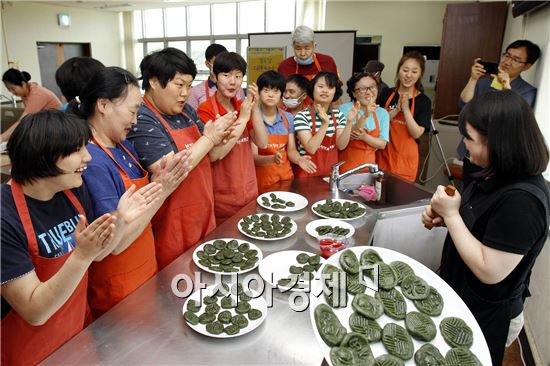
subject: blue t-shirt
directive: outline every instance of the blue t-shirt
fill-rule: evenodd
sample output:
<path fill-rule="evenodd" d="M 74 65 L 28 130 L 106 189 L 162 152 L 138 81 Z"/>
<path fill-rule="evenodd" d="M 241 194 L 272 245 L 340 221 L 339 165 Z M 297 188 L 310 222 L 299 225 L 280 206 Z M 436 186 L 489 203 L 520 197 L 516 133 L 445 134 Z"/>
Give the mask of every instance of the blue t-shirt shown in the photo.
<path fill-rule="evenodd" d="M 37 239 L 39 255 L 48 258 L 53 258 L 61 256 L 73 250 L 75 246 L 74 231 L 78 221 L 78 211 L 69 199 L 63 192 L 58 192 L 49 201 L 41 201 L 25 196 L 30 216 Z M 0 276 L 2 284 L 17 279 L 32 271 L 34 267 L 29 252 L 27 238 L 16 208 L 11 191 L 11 186 L 7 184 L 1 184 L 1 267 Z M 82 205 L 89 223 L 93 222 L 94 217 L 88 191 L 84 185 L 71 191 Z M 2 297 L 1 309 L 3 318 L 11 308 L 7 302 Z"/>
<path fill-rule="evenodd" d="M 282 116 L 279 109 L 277 112 L 276 119 L 272 125 L 266 122 L 260 107 L 260 113 L 268 134 L 282 135 L 293 134 L 294 132 L 294 117 L 290 112 L 282 111 L 288 122 L 288 129 L 287 129 Z"/>
<path fill-rule="evenodd" d="M 389 114 L 383 107 L 378 107 L 375 111 L 377 118 L 379 123 L 380 133 L 379 137 L 389 142 Z M 374 130 L 376 127 L 374 119 L 371 114 L 367 119 L 363 127 L 370 131 Z M 339 109 L 346 117 L 353 106 L 354 102 L 349 102 L 339 106 Z M 359 112 L 359 118 L 363 116 L 364 113 L 361 109 Z M 354 125 L 356 122 L 354 120 Z"/>
<path fill-rule="evenodd" d="M 133 145 L 138 155 L 140 164 L 146 168 L 158 161 L 166 154 L 179 151 L 175 143 L 166 129 L 155 113 L 144 104 L 142 104 L 138 112 L 136 125 L 130 132 L 127 137 Z M 200 120 L 195 110 L 190 106 L 186 104 L 183 110 L 184 114 L 172 115 L 162 115 L 172 129 L 181 129 L 196 125 L 200 133 L 203 134 L 204 125 Z"/>
<path fill-rule="evenodd" d="M 95 216 L 98 217 L 106 213 L 116 210 L 120 198 L 126 191 L 124 183 L 116 165 L 108 155 L 95 144 L 89 143 L 87 148 L 92 158 L 83 174 L 83 177 L 89 190 Z M 117 163 L 121 166 L 131 179 L 143 178 L 143 174 L 140 168 L 132 158 L 118 144 L 116 148 L 106 148 L 111 152 Z M 137 159 L 137 155 L 131 145 L 127 140 L 122 143 Z"/>

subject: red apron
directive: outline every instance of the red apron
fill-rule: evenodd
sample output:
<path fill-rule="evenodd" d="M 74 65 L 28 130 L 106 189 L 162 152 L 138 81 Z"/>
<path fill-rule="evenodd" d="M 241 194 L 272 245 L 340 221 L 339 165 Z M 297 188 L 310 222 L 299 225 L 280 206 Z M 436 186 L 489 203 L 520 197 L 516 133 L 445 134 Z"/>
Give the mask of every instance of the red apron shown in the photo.
<path fill-rule="evenodd" d="M 166 200 L 152 220 L 155 238 L 157 260 L 159 269 L 163 268 L 204 237 L 215 228 L 213 185 L 212 174 L 208 156 L 205 156 L 189 173 L 185 179 L 178 187 Z M 155 114 L 170 135 L 180 152 L 195 143 L 201 136 L 199 129 L 195 124 L 189 127 L 180 129 L 172 129 L 156 108 L 144 96 L 144 102 Z"/>
<path fill-rule="evenodd" d="M 90 306 L 95 319 L 114 306 L 157 273 L 157 265 L 155 257 L 155 241 L 150 223 L 148 224 L 140 235 L 128 248 L 118 255 L 109 255 L 100 262 L 93 262 L 89 269 L 89 283 L 88 294 Z M 131 179 L 125 171 L 118 163 L 110 151 L 104 147 L 94 138 L 92 142 L 102 149 L 112 160 L 116 165 L 127 191 L 135 183 L 136 190 L 148 185 L 148 173 L 141 166 L 132 154 L 121 144 L 122 148 L 142 171 L 143 178 Z"/>
<path fill-rule="evenodd" d="M 258 191 L 254 162 L 251 149 L 250 141 L 250 137 L 247 127 L 243 133 L 229 153 L 222 159 L 212 163 L 212 171 L 214 182 L 214 198 L 216 222 L 220 224 L 227 219 L 232 216 L 243 207 L 257 197 Z M 216 114 L 220 114 L 217 99 L 217 91 L 209 100 Z"/>
<path fill-rule="evenodd" d="M 311 160 L 317 167 L 317 171 L 311 174 L 306 172 L 298 166 L 295 166 L 295 170 L 294 173 L 296 178 L 312 177 L 319 176 L 330 176 L 332 164 L 333 165 L 338 162 L 338 153 L 336 149 L 336 136 L 337 122 L 332 112 L 332 118 L 335 130 L 333 135 L 329 137 L 325 135 L 320 146 L 314 155 L 311 155 Z M 312 135 L 315 135 L 316 131 L 316 120 L 314 108 L 312 104 L 309 108 L 312 121 Z"/>
<path fill-rule="evenodd" d="M 345 172 L 365 163 L 374 163 L 376 159 L 375 155 L 376 149 L 363 141 L 350 139 L 350 140 L 346 149 L 339 151 L 339 161 L 346 161 L 340 168 L 341 173 Z M 380 135 L 379 121 L 375 112 L 373 112 L 373 116 L 376 128 L 371 131 L 367 131 L 368 135 L 375 137 L 379 137 Z M 360 172 L 368 172 L 368 169 L 365 169 Z"/>
<path fill-rule="evenodd" d="M 417 173 L 419 161 L 419 156 L 418 145 L 415 140 L 410 135 L 407 128 L 405 118 L 403 112 L 399 112 L 390 122 L 390 140 L 385 149 L 377 151 L 377 160 L 379 167 L 383 170 L 391 173 L 411 182 L 415 181 Z M 385 105 L 385 109 L 389 111 L 389 106 L 395 94 L 397 89 L 395 89 L 388 99 Z M 414 90 L 412 99 L 411 114 L 414 114 L 416 90 Z"/>
<path fill-rule="evenodd" d="M 264 149 L 258 149 L 258 155 L 273 155 L 280 151 L 282 152 L 282 164 L 273 164 L 261 166 L 256 166 L 256 174 L 258 185 L 258 189 L 259 193 L 266 192 L 268 187 L 280 181 L 293 179 L 293 174 L 291 165 L 287 155 L 288 134 L 289 128 L 288 121 L 282 110 L 278 110 L 285 124 L 287 130 L 287 134 L 280 135 L 274 134 L 268 134 L 268 146 Z"/>
<path fill-rule="evenodd" d="M 42 326 L 33 326 L 28 323 L 12 308 L 1 322 L 1 330 L 2 334 L 1 341 L 1 364 L 6 365 L 27 365 L 39 363 L 83 329 L 89 315 L 89 310 L 86 295 L 88 279 L 87 272 L 64 305 Z M 71 253 L 67 253 L 62 256 L 54 258 L 46 258 L 39 255 L 38 243 L 23 191 L 20 185 L 12 181 L 11 188 L 15 204 L 27 238 L 29 253 L 33 263 L 35 272 L 40 281 L 44 282 L 48 280 L 59 271 Z M 63 192 L 78 212 L 78 213 L 85 216 L 85 212 L 80 203 L 71 191 L 67 190 Z"/>

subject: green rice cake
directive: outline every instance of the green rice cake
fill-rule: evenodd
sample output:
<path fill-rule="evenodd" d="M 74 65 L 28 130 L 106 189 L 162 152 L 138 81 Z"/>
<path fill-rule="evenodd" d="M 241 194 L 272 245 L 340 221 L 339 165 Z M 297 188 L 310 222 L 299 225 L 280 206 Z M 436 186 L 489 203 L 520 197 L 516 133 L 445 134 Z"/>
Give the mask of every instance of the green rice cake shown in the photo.
<path fill-rule="evenodd" d="M 366 317 L 370 319 L 376 319 L 380 317 L 384 312 L 384 308 L 382 303 L 378 300 L 368 295 L 364 294 L 357 294 L 354 298 L 352 302 L 352 306 L 353 310 Z"/>
<path fill-rule="evenodd" d="M 437 333 L 437 329 L 432 319 L 427 315 L 420 312 L 413 311 L 406 314 L 405 323 L 406 328 L 411 336 L 418 340 L 428 342 L 434 339 Z"/>
<path fill-rule="evenodd" d="M 478 358 L 468 349 L 463 347 L 452 348 L 452 349 L 448 351 L 445 357 L 445 361 L 447 366 L 482 366 L 482 364 Z"/>
<path fill-rule="evenodd" d="M 447 317 L 440 322 L 439 327 L 442 335 L 446 342 L 452 347 L 465 347 L 469 348 L 473 342 L 473 333 L 471 329 L 462 319 L 455 317 Z"/>
<path fill-rule="evenodd" d="M 378 300 L 382 302 L 384 309 L 385 314 L 396 320 L 404 320 L 407 313 L 407 305 L 403 296 L 397 289 L 393 288 L 389 290 L 380 289 L 376 292 L 375 296 Z"/>
<path fill-rule="evenodd" d="M 389 323 L 384 326 L 382 333 L 382 342 L 389 353 L 403 360 L 408 360 L 412 358 L 414 352 L 414 348 L 411 336 L 407 332 L 404 328 L 397 324 L 393 323 Z"/>
<path fill-rule="evenodd" d="M 417 366 L 446 366 L 445 358 L 441 355 L 440 351 L 433 345 L 428 343 L 421 346 L 416 352 L 414 356 L 414 359 Z"/>
<path fill-rule="evenodd" d="M 357 333 L 364 334 L 368 340 L 371 343 L 380 341 L 382 336 L 382 330 L 376 320 L 370 319 L 358 313 L 354 312 L 349 318 L 349 325 L 352 331 Z"/>
<path fill-rule="evenodd" d="M 337 317 L 329 306 L 325 304 L 319 304 L 314 311 L 314 315 L 316 326 L 320 336 L 329 347 L 339 346 L 347 332 L 346 328 L 342 325 Z"/>
<path fill-rule="evenodd" d="M 430 286 L 421 278 L 415 275 L 409 275 L 402 280 L 401 284 L 401 288 L 404 296 L 411 300 L 421 300 L 427 298 L 429 293 Z"/>
<path fill-rule="evenodd" d="M 417 300 L 413 301 L 418 310 L 427 315 L 432 316 L 437 316 L 441 315 L 444 306 L 444 302 L 442 297 L 439 293 L 435 288 L 430 286 L 429 290 L 428 295 L 425 299 Z"/>

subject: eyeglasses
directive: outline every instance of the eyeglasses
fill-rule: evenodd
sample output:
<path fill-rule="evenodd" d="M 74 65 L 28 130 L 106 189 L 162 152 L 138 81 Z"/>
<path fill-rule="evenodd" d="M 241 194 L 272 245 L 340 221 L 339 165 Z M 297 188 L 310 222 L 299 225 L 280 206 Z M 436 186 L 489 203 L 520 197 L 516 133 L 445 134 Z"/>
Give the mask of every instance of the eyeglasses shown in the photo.
<path fill-rule="evenodd" d="M 506 52 L 502 54 L 502 58 L 504 59 L 511 60 L 514 65 L 515 63 L 515 66 L 518 66 L 522 64 L 526 64 L 528 62 L 520 60 L 516 57 L 514 57 L 507 52 Z"/>
<path fill-rule="evenodd" d="M 356 93 L 360 93 L 363 94 L 367 92 L 368 91 L 372 93 L 376 92 L 377 91 L 377 87 L 373 85 L 374 86 L 362 87 L 354 89 L 355 94 Z"/>

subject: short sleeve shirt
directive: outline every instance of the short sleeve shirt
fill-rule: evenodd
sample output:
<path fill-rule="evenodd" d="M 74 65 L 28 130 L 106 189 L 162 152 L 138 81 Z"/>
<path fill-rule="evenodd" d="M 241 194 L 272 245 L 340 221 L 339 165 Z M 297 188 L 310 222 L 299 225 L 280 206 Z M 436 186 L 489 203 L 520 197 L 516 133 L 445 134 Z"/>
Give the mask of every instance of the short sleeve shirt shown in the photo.
<path fill-rule="evenodd" d="M 229 112 L 222 106 L 217 97 L 217 91 L 211 98 L 206 100 L 200 104 L 197 110 L 197 113 L 200 119 L 203 123 L 207 123 L 209 121 L 216 121 L 216 111 L 213 105 L 214 102 L 218 109 L 219 115 L 224 115 Z M 234 110 L 240 112 L 242 101 L 236 98 L 232 98 L 231 102 L 233 106 Z M 246 127 L 249 131 L 253 128 L 251 120 L 249 120 Z"/>
<path fill-rule="evenodd" d="M 310 111 L 310 107 L 300 112 L 295 116 L 294 123 L 294 129 L 296 133 L 303 131 L 312 131 L 312 117 Z M 340 110 L 336 109 L 332 109 L 329 115 L 329 125 L 325 135 L 328 137 L 332 137 L 336 131 L 334 126 L 333 115 L 336 122 L 336 128 L 341 129 L 345 128 L 346 124 L 346 118 Z M 321 119 L 316 110 L 315 113 L 315 120 L 316 132 L 321 128 Z M 306 151 L 298 139 L 298 144 L 297 144 L 300 155 L 306 155 Z"/>
<path fill-rule="evenodd" d="M 379 137 L 383 139 L 387 142 L 389 142 L 389 114 L 383 107 L 378 107 L 375 111 L 378 120 L 380 131 Z M 371 114 L 367 119 L 363 127 L 368 131 L 373 131 L 376 127 L 374 118 Z M 346 118 L 354 103 L 353 102 L 349 102 L 339 106 L 339 109 Z M 361 109 L 359 112 L 358 118 L 360 118 L 365 114 Z M 354 121 L 354 125 L 355 123 L 358 121 Z"/>
<path fill-rule="evenodd" d="M 83 177 L 89 190 L 95 216 L 98 217 L 102 215 L 116 210 L 121 196 L 125 193 L 126 189 L 120 173 L 117 166 L 113 161 L 101 148 L 91 142 L 86 146 L 92 158 L 84 172 Z M 143 173 L 139 165 L 134 161 L 138 158 L 132 146 L 128 141 L 122 142 L 126 148 L 133 156 L 129 156 L 127 152 L 119 145 L 115 148 L 107 148 L 111 153 L 116 161 L 131 179 L 143 178 Z"/>
<path fill-rule="evenodd" d="M 431 114 L 432 116 L 431 100 L 423 93 L 417 92 L 414 102 L 415 106 L 413 116 L 417 124 L 425 129 L 424 133 L 430 132 L 431 126 Z M 396 88 L 387 88 L 382 90 L 378 98 L 377 103 L 384 108 L 389 98 Z M 395 109 L 399 100 L 399 94 L 395 92 L 388 106 L 389 109 Z M 408 100 L 410 108 L 412 108 L 413 101 L 412 98 Z"/>
<path fill-rule="evenodd" d="M 285 135 L 294 133 L 294 117 L 291 113 L 284 111 L 278 110 L 276 118 L 273 124 L 268 124 L 265 120 L 262 113 L 262 118 L 268 134 L 271 135 Z M 284 116 L 285 116 L 288 123 L 288 130 L 285 124 L 282 116 L 280 112 L 283 112 Z M 260 111 L 261 114 L 261 108 Z"/>
<path fill-rule="evenodd" d="M 148 106 L 142 104 L 138 112 L 136 125 L 129 133 L 127 139 L 132 143 L 134 148 L 138 155 L 140 164 L 146 168 L 155 163 L 168 153 L 179 151 L 171 136 L 157 116 Z M 182 114 L 174 115 L 162 115 L 168 124 L 173 129 L 181 129 L 190 127 L 195 124 L 202 135 L 204 127 L 193 108 L 186 104 Z"/>
<path fill-rule="evenodd" d="M 22 99 L 25 107 L 22 115 L 26 115 L 30 113 L 35 113 L 44 110 L 50 109 L 54 109 L 61 110 L 62 104 L 57 96 L 51 91 L 35 83 L 29 83 L 30 87 L 30 92 L 27 96 Z"/>

